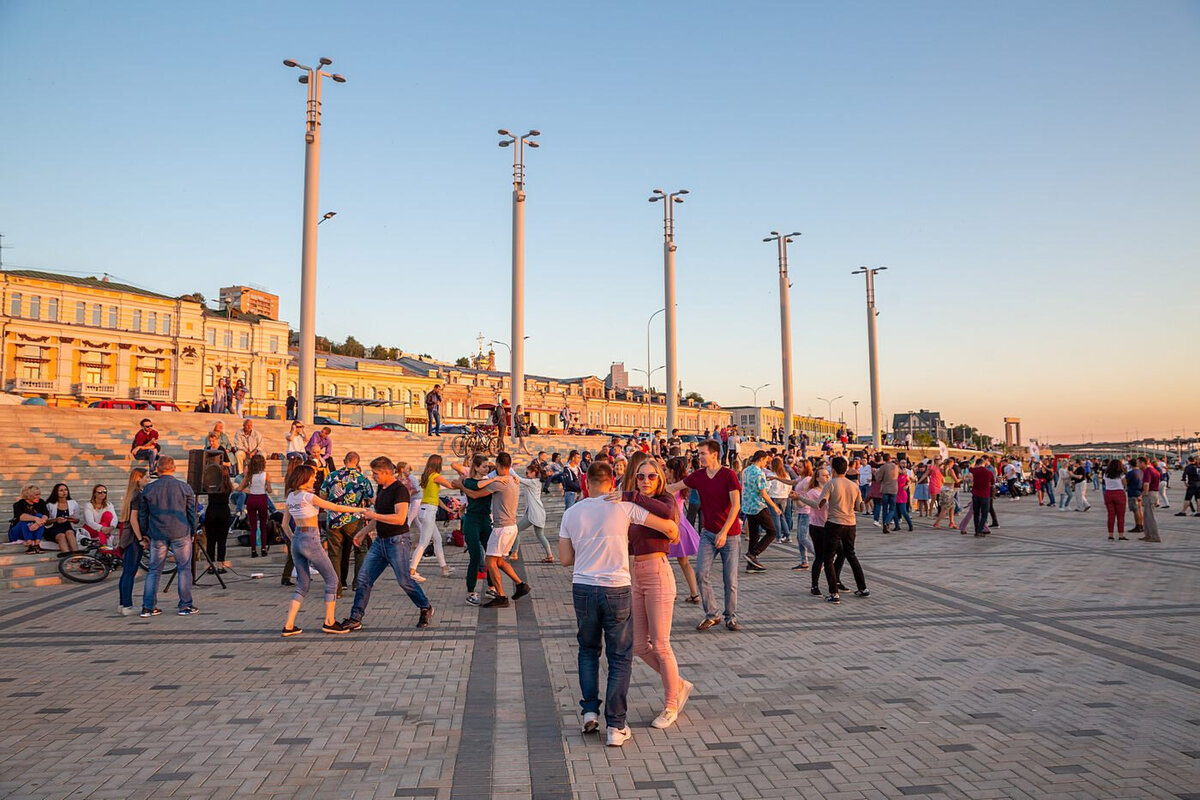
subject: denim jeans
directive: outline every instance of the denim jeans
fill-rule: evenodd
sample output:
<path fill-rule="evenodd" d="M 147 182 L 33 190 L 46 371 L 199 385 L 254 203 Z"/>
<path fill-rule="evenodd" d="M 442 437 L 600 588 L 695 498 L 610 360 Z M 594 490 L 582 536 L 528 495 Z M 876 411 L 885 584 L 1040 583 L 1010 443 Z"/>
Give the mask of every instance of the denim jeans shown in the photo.
<path fill-rule="evenodd" d="M 816 557 L 816 550 L 810 536 L 810 529 L 811 517 L 809 513 L 800 513 L 796 515 L 796 523 L 794 529 L 796 536 L 796 541 L 802 563 L 806 563 L 810 562 L 809 553 L 812 553 L 814 561 Z"/>
<path fill-rule="evenodd" d="M 122 559 L 122 572 L 119 579 L 119 603 L 120 607 L 132 608 L 133 604 L 132 594 L 135 580 L 144 550 L 140 543 L 135 539 L 123 550 Z"/>
<path fill-rule="evenodd" d="M 149 571 L 145 580 L 142 605 L 143 609 L 152 609 L 156 607 L 157 588 L 163 564 L 169 547 L 174 556 L 177 567 L 176 572 L 176 582 L 179 598 L 179 610 L 192 606 L 192 537 L 171 540 L 151 538 L 149 544 L 150 557 L 149 564 Z"/>
<path fill-rule="evenodd" d="M 440 410 L 436 407 L 428 407 L 428 423 L 427 425 L 429 434 L 434 435 L 440 435 L 441 419 Z"/>
<path fill-rule="evenodd" d="M 1072 499 L 1073 493 L 1071 490 L 1069 482 L 1065 482 L 1060 488 L 1059 498 L 1057 506 L 1061 510 L 1069 507 Z"/>
<path fill-rule="evenodd" d="M 987 520 L 991 502 L 991 497 L 982 497 L 972 496 L 972 504 L 974 528 L 975 533 L 982 533 L 986 527 Z"/>
<path fill-rule="evenodd" d="M 297 529 L 291 541 L 290 552 L 296 567 L 296 586 L 292 599 L 300 602 L 309 592 L 311 579 L 309 571 L 310 564 L 320 573 L 324 582 L 324 602 L 331 602 L 335 600 L 338 587 L 338 577 L 333 565 L 321 543 L 319 530 L 315 527 Z"/>
<path fill-rule="evenodd" d="M 741 536 L 727 536 L 724 547 L 718 549 L 715 544 L 716 534 L 707 530 L 702 530 L 696 561 L 696 569 L 699 581 L 702 604 L 707 619 L 716 619 L 720 616 L 715 609 L 715 599 L 712 587 L 711 573 L 716 557 L 720 555 L 722 562 L 722 575 L 724 583 L 724 617 L 727 622 L 736 620 L 738 569 Z"/>
<path fill-rule="evenodd" d="M 608 664 L 605 709 L 606 724 L 610 727 L 622 729 L 626 726 L 627 698 L 632 670 L 634 634 L 631 587 L 604 587 L 573 583 L 573 601 L 577 623 L 578 667 L 581 695 L 581 712 L 599 713 L 599 659 L 603 648 Z"/>
<path fill-rule="evenodd" d="M 564 506 L 564 510 L 571 508 L 576 501 L 579 493 L 572 491 L 563 491 Z"/>
<path fill-rule="evenodd" d="M 431 608 L 431 604 L 417 582 L 410 575 L 409 537 L 406 533 L 389 537 L 377 537 L 370 547 L 358 576 L 358 587 L 356 591 L 350 616 L 354 620 L 362 621 L 375 581 L 380 577 L 387 567 L 391 567 L 401 588 L 419 609 Z"/>
<path fill-rule="evenodd" d="M 882 524 L 885 526 L 892 520 L 896 513 L 896 494 L 883 493 L 882 498 Z"/>
<path fill-rule="evenodd" d="M 893 525 L 898 529 L 902 518 L 906 521 L 909 528 L 912 529 L 912 521 L 908 503 L 895 502 L 894 511 L 892 519 Z"/>

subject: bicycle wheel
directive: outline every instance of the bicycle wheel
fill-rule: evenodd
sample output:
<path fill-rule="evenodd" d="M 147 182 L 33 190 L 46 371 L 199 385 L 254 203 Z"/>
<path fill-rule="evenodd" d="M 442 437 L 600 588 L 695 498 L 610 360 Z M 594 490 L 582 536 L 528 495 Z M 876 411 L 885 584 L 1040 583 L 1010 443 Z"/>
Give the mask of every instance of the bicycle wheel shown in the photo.
<path fill-rule="evenodd" d="M 491 456 L 495 456 L 502 450 L 500 437 L 495 436 L 488 436 L 483 444 L 483 452 Z"/>
<path fill-rule="evenodd" d="M 73 582 L 84 583 L 94 583 L 104 580 L 110 572 L 109 568 L 103 561 L 88 555 L 79 554 L 58 561 L 58 570 L 62 576 Z"/>
<path fill-rule="evenodd" d="M 462 435 L 457 435 L 451 441 L 451 450 L 456 457 L 463 458 L 467 456 L 467 449 L 465 437 Z"/>
<path fill-rule="evenodd" d="M 169 575 L 175 572 L 177 568 L 173 551 L 168 548 L 162 567 L 161 573 Z M 141 571 L 149 572 L 149 550 L 147 549 L 143 554 L 140 564 Z"/>

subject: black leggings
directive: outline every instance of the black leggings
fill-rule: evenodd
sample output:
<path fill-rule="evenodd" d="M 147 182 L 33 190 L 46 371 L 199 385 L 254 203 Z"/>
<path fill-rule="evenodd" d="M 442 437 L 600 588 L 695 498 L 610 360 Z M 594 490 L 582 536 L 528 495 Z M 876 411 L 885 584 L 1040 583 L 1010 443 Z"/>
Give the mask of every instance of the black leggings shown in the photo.
<path fill-rule="evenodd" d="M 228 503 L 213 502 L 210 498 L 210 506 L 205 515 L 204 527 L 207 544 L 207 551 L 209 559 L 214 562 L 223 562 L 226 557 L 226 548 L 230 525 L 230 513 Z"/>
<path fill-rule="evenodd" d="M 765 507 L 753 515 L 747 515 L 749 530 L 750 543 L 748 554 L 752 557 L 756 557 L 766 550 L 775 538 L 777 533 L 773 515 L 769 507 Z M 766 531 L 764 535 L 759 535 L 760 528 Z"/>

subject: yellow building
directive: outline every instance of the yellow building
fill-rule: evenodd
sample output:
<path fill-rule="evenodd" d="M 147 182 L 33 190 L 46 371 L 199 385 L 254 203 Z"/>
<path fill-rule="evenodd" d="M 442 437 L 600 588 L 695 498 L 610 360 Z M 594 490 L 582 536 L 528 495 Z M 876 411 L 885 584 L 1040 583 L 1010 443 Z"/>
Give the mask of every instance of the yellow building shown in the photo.
<path fill-rule="evenodd" d="M 745 434 L 760 439 L 767 440 L 771 438 L 772 428 L 782 428 L 784 421 L 784 409 L 773 406 L 765 407 L 732 407 L 728 409 L 733 423 Z M 827 436 L 834 437 L 838 431 L 847 428 L 846 424 L 820 418 L 793 414 L 792 430 L 798 433 L 807 433 L 811 442 L 818 442 Z"/>
<path fill-rule="evenodd" d="M 220 375 L 245 381 L 257 413 L 264 413 L 268 404 L 282 403 L 288 332 L 286 323 L 232 311 L 211 311 L 194 296 L 172 297 L 101 278 L 77 277 L 30 270 L 0 271 L 0 376 L 5 390 L 28 396 L 41 396 L 53 405 L 82 405 L 98 400 L 126 398 L 173 402 L 190 407 L 211 392 Z"/>

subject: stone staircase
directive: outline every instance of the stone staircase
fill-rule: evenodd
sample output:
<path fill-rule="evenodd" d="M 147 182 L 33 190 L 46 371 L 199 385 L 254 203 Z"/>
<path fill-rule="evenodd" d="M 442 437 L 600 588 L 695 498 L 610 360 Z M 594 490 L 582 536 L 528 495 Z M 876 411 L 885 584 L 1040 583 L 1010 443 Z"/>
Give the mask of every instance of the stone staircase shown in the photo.
<path fill-rule="evenodd" d="M 187 451 L 201 447 L 216 420 L 221 420 L 230 439 L 240 430 L 241 420 L 231 415 L 132 411 L 28 406 L 0 406 L 0 508 L 11 509 L 24 485 L 35 484 L 47 498 L 54 483 L 66 483 L 79 504 L 86 503 L 95 484 L 107 485 L 110 501 L 120 509 L 130 469 L 135 463 L 129 456 L 129 446 L 142 418 L 150 417 L 159 433 L 163 454 L 176 458 L 179 476 L 186 479 Z M 442 454 L 447 466 L 456 459 L 449 446 L 454 436 L 430 437 L 416 434 L 364 430 L 350 426 L 333 428 L 334 458 L 339 464 L 346 451 L 358 451 L 364 463 L 381 454 L 408 463 L 419 472 L 430 454 Z M 7 543 L 7 536 L 0 536 L 0 589 L 59 584 L 55 554 L 37 557 L 24 555 L 20 545 Z M 603 437 L 538 436 L 527 439 L 528 450 L 567 453 L 570 449 L 595 450 L 608 441 Z M 263 436 L 265 454 L 283 454 L 289 421 L 254 419 L 254 426 Z M 274 500 L 282 501 L 284 461 L 269 461 L 275 482 Z M 533 458 L 516 452 L 515 463 L 520 466 Z M 561 495 L 556 492 L 546 497 L 556 497 L 561 510 Z"/>

